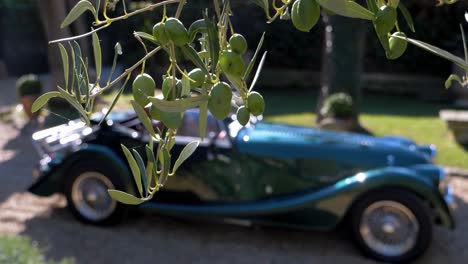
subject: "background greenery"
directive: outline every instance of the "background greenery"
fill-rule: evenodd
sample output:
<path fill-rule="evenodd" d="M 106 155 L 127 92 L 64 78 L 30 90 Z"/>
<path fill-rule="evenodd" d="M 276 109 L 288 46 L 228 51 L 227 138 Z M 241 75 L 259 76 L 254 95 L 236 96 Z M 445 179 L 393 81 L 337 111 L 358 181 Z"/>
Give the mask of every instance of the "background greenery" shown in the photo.
<path fill-rule="evenodd" d="M 50 260 L 46 260 L 41 249 L 33 242 L 27 237 L 23 237 L 19 236 L 11 237 L 0 236 L 0 263 L 5 264 L 71 264 L 76 263 L 71 259 L 64 259 L 58 262 Z"/>
<path fill-rule="evenodd" d="M 363 99 L 360 117 L 361 123 L 377 136 L 395 135 L 409 138 L 420 144 L 433 144 L 437 146 L 438 151 L 438 155 L 435 161 L 438 165 L 463 168 L 468 169 L 468 153 L 459 145 L 455 141 L 443 122 L 438 115 L 439 110 L 449 107 L 447 105 L 424 102 L 410 98 L 404 98 L 392 96 L 378 95 L 366 95 Z M 278 122 L 310 127 L 314 125 L 315 115 L 314 110 L 316 94 L 312 92 L 305 93 L 291 92 L 287 94 L 274 93 L 270 93 L 263 91 L 267 104 L 265 116 L 268 121 Z"/>

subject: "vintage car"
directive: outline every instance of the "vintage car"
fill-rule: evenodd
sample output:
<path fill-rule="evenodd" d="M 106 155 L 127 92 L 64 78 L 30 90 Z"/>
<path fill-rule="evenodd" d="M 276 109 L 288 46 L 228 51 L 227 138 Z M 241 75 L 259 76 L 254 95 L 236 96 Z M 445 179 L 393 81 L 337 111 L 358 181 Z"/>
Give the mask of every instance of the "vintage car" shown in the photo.
<path fill-rule="evenodd" d="M 326 131 L 253 120 L 247 127 L 243 127 L 232 117 L 221 122 L 209 116 L 207 134 L 195 153 L 152 199 L 138 207 L 164 214 L 182 217 L 206 218 L 229 222 L 261 224 L 295 228 L 328 230 L 343 224 L 348 227 L 360 248 L 369 256 L 388 262 L 406 262 L 421 255 L 430 245 L 433 221 L 452 229 L 455 225 L 450 209 L 453 202 L 451 189 L 443 169 L 432 163 L 437 151 L 434 146 L 418 145 L 408 139 L 396 137 L 375 137 L 364 135 Z M 89 128 L 79 120 L 37 132 L 33 136 L 33 141 L 42 158 L 34 172 L 36 179 L 29 191 L 42 197 L 62 192 L 67 198 L 69 210 L 79 219 L 87 223 L 102 225 L 115 223 L 124 217 L 127 207 L 111 199 L 106 190 L 113 188 L 135 194 L 135 185 L 120 144 L 144 153 L 143 147 L 149 139 L 135 113 L 112 113 L 107 120 L 99 126 L 99 115 Z M 178 134 L 173 157 L 188 143 L 198 139 L 198 111 L 192 110 L 186 113 Z"/>

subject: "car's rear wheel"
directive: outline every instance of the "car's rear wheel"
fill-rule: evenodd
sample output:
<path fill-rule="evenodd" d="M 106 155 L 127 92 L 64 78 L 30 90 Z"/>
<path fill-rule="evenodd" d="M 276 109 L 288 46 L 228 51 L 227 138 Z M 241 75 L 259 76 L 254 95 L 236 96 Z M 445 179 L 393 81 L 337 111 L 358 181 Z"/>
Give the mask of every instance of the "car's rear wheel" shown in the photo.
<path fill-rule="evenodd" d="M 82 163 L 80 162 L 79 166 L 75 166 L 70 169 L 68 174 L 69 178 L 65 184 L 65 192 L 68 207 L 73 214 L 81 221 L 89 224 L 102 225 L 108 225 L 115 224 L 121 221 L 125 215 L 127 210 L 126 206 L 113 200 L 109 195 L 107 189 L 115 189 L 124 190 L 124 186 L 121 179 L 118 176 L 120 173 L 113 168 L 97 162 L 90 162 Z"/>
<path fill-rule="evenodd" d="M 431 216 L 427 207 L 418 196 L 405 190 L 393 189 L 370 193 L 359 200 L 352 209 L 351 214 L 351 226 L 353 235 L 357 243 L 366 254 L 372 257 L 382 261 L 394 263 L 406 263 L 418 257 L 426 251 L 429 245 L 432 237 L 432 227 Z"/>

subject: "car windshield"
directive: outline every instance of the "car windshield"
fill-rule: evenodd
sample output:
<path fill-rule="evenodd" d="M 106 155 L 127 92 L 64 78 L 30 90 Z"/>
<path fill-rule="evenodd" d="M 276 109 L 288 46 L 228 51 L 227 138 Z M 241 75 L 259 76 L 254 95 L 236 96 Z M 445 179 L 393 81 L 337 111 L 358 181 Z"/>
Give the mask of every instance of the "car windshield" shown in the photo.
<path fill-rule="evenodd" d="M 182 124 L 178 130 L 178 135 L 188 137 L 199 137 L 199 115 L 198 111 L 187 111 L 184 116 Z M 205 137 L 211 138 L 218 134 L 220 129 L 218 125 L 218 121 L 211 115 L 208 115 L 206 133 Z"/>

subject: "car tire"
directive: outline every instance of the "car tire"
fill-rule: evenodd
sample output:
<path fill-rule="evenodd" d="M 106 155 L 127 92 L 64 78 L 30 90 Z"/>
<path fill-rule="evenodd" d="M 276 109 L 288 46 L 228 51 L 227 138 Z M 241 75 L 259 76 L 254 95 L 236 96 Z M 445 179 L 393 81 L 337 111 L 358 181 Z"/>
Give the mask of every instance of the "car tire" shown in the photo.
<path fill-rule="evenodd" d="M 64 186 L 64 191 L 67 201 L 67 206 L 74 216 L 84 223 L 88 224 L 104 226 L 109 225 L 114 225 L 122 221 L 128 210 L 128 206 L 120 203 L 112 199 L 108 194 L 107 189 L 125 190 L 125 186 L 120 176 L 121 172 L 102 161 L 96 161 L 81 161 L 76 165 L 71 167 L 68 171 L 68 178 Z"/>
<path fill-rule="evenodd" d="M 352 234 L 357 244 L 364 254 L 378 260 L 390 263 L 407 263 L 419 257 L 426 251 L 430 244 L 432 237 L 432 226 L 431 215 L 428 207 L 417 195 L 405 190 L 404 189 L 384 189 L 370 193 L 358 200 L 352 208 L 350 212 L 350 221 Z"/>

